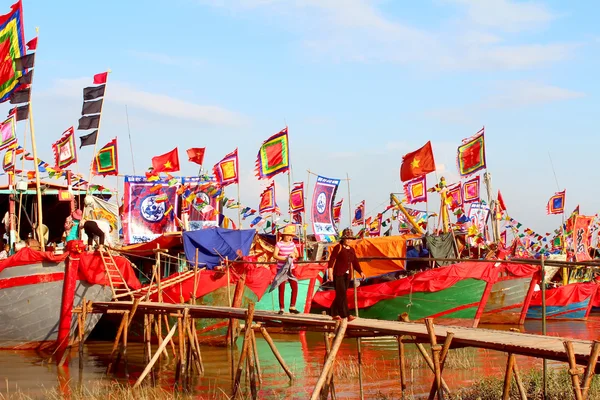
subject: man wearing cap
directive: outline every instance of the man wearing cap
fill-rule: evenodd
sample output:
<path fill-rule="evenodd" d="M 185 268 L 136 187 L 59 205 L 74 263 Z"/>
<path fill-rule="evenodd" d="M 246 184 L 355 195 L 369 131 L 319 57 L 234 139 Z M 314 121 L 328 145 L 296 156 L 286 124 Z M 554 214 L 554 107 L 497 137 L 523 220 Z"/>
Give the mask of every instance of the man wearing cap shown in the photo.
<path fill-rule="evenodd" d="M 350 271 L 352 268 L 359 273 L 363 279 L 365 278 L 355 253 L 354 249 L 349 246 L 348 241 L 354 239 L 353 233 L 350 228 L 345 228 L 342 233 L 339 244 L 334 247 L 329 258 L 328 265 L 328 276 L 330 280 L 333 280 L 335 288 L 335 298 L 331 308 L 331 316 L 336 320 L 347 318 L 351 321 L 356 318 L 350 315 L 346 295 L 350 282 Z"/>

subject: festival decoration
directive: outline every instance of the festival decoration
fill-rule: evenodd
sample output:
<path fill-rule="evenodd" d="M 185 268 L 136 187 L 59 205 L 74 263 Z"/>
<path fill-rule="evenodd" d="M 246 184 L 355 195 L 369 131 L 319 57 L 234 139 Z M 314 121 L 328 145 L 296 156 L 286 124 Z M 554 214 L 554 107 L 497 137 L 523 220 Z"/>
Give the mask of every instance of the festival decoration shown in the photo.
<path fill-rule="evenodd" d="M 426 176 L 424 175 L 409 181 L 404 184 L 404 188 L 405 196 L 407 200 L 408 204 L 414 204 L 420 202 L 427 202 L 427 197 Z"/>
<path fill-rule="evenodd" d="M 107 222 L 110 226 L 112 228 L 109 234 L 111 238 L 111 243 L 118 243 L 119 239 L 119 233 L 121 225 L 121 219 L 119 215 L 119 207 L 115 203 L 107 201 L 95 196 L 86 196 L 84 199 L 84 204 L 83 215 L 94 220 L 102 220 Z"/>
<path fill-rule="evenodd" d="M 357 207 L 355 210 L 353 219 L 351 225 L 354 226 L 360 226 L 364 225 L 365 219 L 364 221 L 365 215 L 365 200 L 363 200 Z"/>
<path fill-rule="evenodd" d="M 187 155 L 190 162 L 193 162 L 197 164 L 202 165 L 203 163 L 205 152 L 205 148 L 191 148 L 186 150 Z"/>
<path fill-rule="evenodd" d="M 92 173 L 95 175 L 107 176 L 108 175 L 118 175 L 118 160 L 117 141 L 116 137 L 98 151 L 94 158 L 92 169 Z"/>
<path fill-rule="evenodd" d="M 79 119 L 78 130 L 98 129 L 100 124 L 101 114 L 106 86 L 108 72 L 98 74 L 94 75 L 93 84 L 97 84 L 98 86 L 87 87 L 83 89 L 83 94 L 82 117 Z M 96 139 L 97 137 L 97 130 L 96 133 Z"/>
<path fill-rule="evenodd" d="M 339 200 L 341 201 L 336 202 L 334 206 L 333 207 L 333 219 L 336 224 L 339 224 L 341 220 L 341 213 L 343 202 L 343 198 Z"/>
<path fill-rule="evenodd" d="M 470 204 L 468 215 L 469 221 L 470 219 L 469 230 L 472 227 L 477 230 L 478 235 L 480 235 L 484 242 L 486 238 L 486 230 L 487 220 L 489 216 L 490 210 L 489 206 L 483 203 L 479 202 L 475 202 Z M 469 238 L 469 244 L 472 246 L 479 246 L 482 244 L 482 240 L 478 240 L 477 236 Z"/>
<path fill-rule="evenodd" d="M 80 149 L 85 146 L 92 146 L 96 144 L 97 140 L 98 130 L 96 130 L 91 133 L 86 135 L 84 135 L 80 136 L 80 141 L 81 141 L 80 145 Z"/>
<path fill-rule="evenodd" d="M 19 69 L 13 64 L 13 60 L 21 57 L 25 54 L 24 41 L 23 16 L 22 3 L 20 0 L 11 6 L 11 11 L 7 14 L 0 16 L 0 37 L 3 41 L 0 45 L 0 102 L 4 102 L 8 100 L 11 95 L 19 85 L 19 80 L 22 76 L 23 70 Z"/>
<path fill-rule="evenodd" d="M 52 145 L 55 160 L 55 164 L 59 169 L 65 168 L 78 161 L 77 160 L 75 141 L 74 129 L 75 128 L 71 127 L 64 132 L 59 140 Z"/>
<path fill-rule="evenodd" d="M 211 190 L 213 186 L 216 186 L 216 182 L 208 177 L 184 177 L 180 188 L 182 204 L 182 213 L 187 211 L 188 225 L 188 230 L 196 230 L 219 225 L 220 214 L 213 212 L 205 212 L 205 207 L 208 206 L 213 209 L 218 209 L 218 197 L 221 195 L 215 190 Z"/>
<path fill-rule="evenodd" d="M 594 218 L 595 217 L 578 215 L 575 218 L 574 227 L 572 235 L 573 250 L 575 255 L 575 259 L 579 262 L 592 260 L 589 254 L 588 245 L 589 245 L 588 240 L 589 229 L 590 225 Z"/>
<path fill-rule="evenodd" d="M 382 218 L 382 214 L 378 214 L 373 220 L 372 222 L 368 224 L 369 232 L 369 236 L 374 237 L 376 237 L 381 236 Z"/>
<path fill-rule="evenodd" d="M 26 105 L 15 107 L 9 110 L 9 112 L 8 117 L 15 116 L 17 122 L 20 121 L 25 120 L 29 118 L 29 104 L 26 104 Z"/>
<path fill-rule="evenodd" d="M 153 173 L 157 174 L 162 172 L 167 173 L 180 171 L 178 151 L 177 147 L 172 150 L 166 153 L 152 158 Z"/>
<path fill-rule="evenodd" d="M 446 201 L 448 205 L 453 210 L 459 207 L 462 207 L 463 203 L 462 188 L 462 184 L 463 183 L 459 182 L 455 184 L 447 187 L 446 197 Z"/>
<path fill-rule="evenodd" d="M 506 211 L 506 206 L 501 193 L 499 189 L 498 192 L 497 201 L 498 211 L 500 212 L 502 212 Z"/>
<path fill-rule="evenodd" d="M 14 147 L 6 150 L 6 151 L 3 158 L 3 169 L 5 172 L 9 172 L 13 170 L 15 166 L 15 156 L 16 150 Z"/>
<path fill-rule="evenodd" d="M 275 193 L 275 185 L 273 180 L 270 185 L 263 191 L 260 197 L 259 212 L 260 214 L 269 213 L 275 212 L 277 209 Z"/>
<path fill-rule="evenodd" d="M 484 128 L 483 128 L 473 136 L 462 141 L 462 145 L 458 147 L 457 161 L 459 173 L 462 177 L 466 177 L 486 168 L 484 133 Z"/>
<path fill-rule="evenodd" d="M 427 174 L 427 173 L 435 171 L 435 162 L 430 140 L 424 146 L 417 150 L 403 156 L 400 173 L 401 181 L 407 181 Z"/>
<path fill-rule="evenodd" d="M 470 180 L 463 183 L 463 203 L 467 203 L 478 202 L 480 199 L 480 177 L 476 176 Z"/>
<path fill-rule="evenodd" d="M 290 209 L 290 213 L 297 214 L 305 211 L 304 196 L 304 192 L 303 181 L 298 183 L 294 183 L 294 187 L 291 189 L 289 203 Z"/>
<path fill-rule="evenodd" d="M 553 195 L 548 202 L 546 209 L 548 215 L 555 214 L 560 214 L 564 213 L 565 199 L 566 190 L 561 191 L 563 192 L 558 192 Z"/>
<path fill-rule="evenodd" d="M 238 149 L 236 148 L 233 152 L 228 154 L 220 161 L 214 166 L 213 170 L 219 184 L 224 187 L 231 184 L 235 183 L 239 183 L 238 168 Z"/>
<path fill-rule="evenodd" d="M 320 176 L 317 176 L 317 180 L 315 185 L 311 210 L 313 229 L 317 241 L 325 241 L 330 242 L 334 241 L 338 233 L 333 220 L 332 209 L 333 203 L 340 181 L 339 179 L 332 179 Z"/>
<path fill-rule="evenodd" d="M 289 152 L 288 129 L 287 127 L 264 141 L 259 150 L 256 163 L 256 172 L 259 179 L 269 179 L 280 173 L 285 172 L 289 170 Z"/>
<path fill-rule="evenodd" d="M 16 116 L 12 115 L 1 124 L 0 125 L 0 150 L 4 150 L 17 141 L 16 136 L 16 124 L 15 117 Z"/>

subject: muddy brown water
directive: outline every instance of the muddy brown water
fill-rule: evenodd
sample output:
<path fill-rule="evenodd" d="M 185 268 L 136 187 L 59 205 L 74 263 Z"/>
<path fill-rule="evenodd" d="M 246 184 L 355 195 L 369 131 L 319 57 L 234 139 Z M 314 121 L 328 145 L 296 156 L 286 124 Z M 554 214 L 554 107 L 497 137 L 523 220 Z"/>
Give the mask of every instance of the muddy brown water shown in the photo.
<path fill-rule="evenodd" d="M 95 341 L 85 344 L 81 371 L 77 357 L 73 358 L 68 370 L 59 370 L 52 362 L 48 362 L 49 355 L 32 352 L 0 352 L 0 394 L 5 396 L 18 390 L 34 398 L 43 398 L 48 389 L 57 388 L 61 380 L 74 388 L 79 384 L 94 386 L 100 382 L 104 384 L 116 381 L 133 384 L 144 367 L 142 346 L 138 343 L 129 343 L 126 371 L 122 362 L 114 375 L 106 376 L 105 371 L 108 364 L 112 343 Z M 275 398 L 304 399 L 309 397 L 319 375 L 325 351 L 323 335 L 317 333 L 272 335 L 278 349 L 294 373 L 296 378 L 291 384 L 266 343 L 258 334 L 257 343 L 264 382 L 259 394 L 260 398 Z M 366 339 L 362 341 L 365 398 L 400 398 L 397 341 L 393 338 Z M 468 385 L 485 376 L 503 376 L 507 355 L 498 352 L 472 348 L 451 351 L 444 377 L 451 389 L 455 390 Z M 193 389 L 198 398 L 227 398 L 225 394 L 231 394 L 230 351 L 224 347 L 201 346 L 206 371 L 203 377 L 194 379 Z M 356 339 L 344 340 L 337 357 L 337 366 L 335 382 L 338 399 L 359 398 Z M 592 315 L 588 321 L 548 321 L 548 334 L 591 340 L 600 339 L 600 315 Z M 407 345 L 409 392 L 418 395 L 428 392 L 433 378 L 414 346 Z M 173 363 L 163 362 L 157 370 L 155 384 L 165 388 L 172 388 L 175 377 Z M 520 357 L 518 362 L 521 370 L 540 367 L 541 360 Z M 524 327 L 525 332 L 541 333 L 541 321 L 527 321 Z M 494 329 L 506 329 L 510 326 L 482 326 Z M 559 363 L 548 362 L 553 367 L 563 366 Z"/>

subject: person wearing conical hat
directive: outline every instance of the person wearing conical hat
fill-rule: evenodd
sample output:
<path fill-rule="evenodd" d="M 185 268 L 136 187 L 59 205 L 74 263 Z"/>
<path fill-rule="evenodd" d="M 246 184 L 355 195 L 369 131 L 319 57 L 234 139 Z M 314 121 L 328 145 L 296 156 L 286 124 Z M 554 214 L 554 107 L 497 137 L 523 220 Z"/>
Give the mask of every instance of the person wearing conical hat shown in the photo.
<path fill-rule="evenodd" d="M 286 274 L 282 274 L 284 267 L 294 260 L 298 258 L 299 254 L 293 239 L 296 235 L 296 227 L 293 225 L 286 225 L 280 233 L 282 239 L 277 242 L 274 250 L 273 257 L 277 262 L 277 272 L 275 279 L 281 281 L 273 283 L 279 283 L 279 303 L 280 309 L 279 314 L 283 314 L 285 307 L 285 289 L 286 281 L 289 282 L 292 291 L 289 312 L 295 314 L 300 312 L 295 308 L 298 291 L 298 283 L 290 271 Z"/>
<path fill-rule="evenodd" d="M 340 320 L 347 317 L 350 322 L 356 317 L 350 315 L 346 295 L 351 280 L 350 271 L 353 268 L 364 280 L 365 276 L 360 266 L 357 257 L 353 248 L 349 246 L 349 241 L 355 239 L 351 228 L 345 228 L 342 233 L 339 244 L 332 249 L 328 262 L 328 278 L 334 282 L 335 292 L 335 298 L 331 307 L 331 316 L 336 320 Z"/>

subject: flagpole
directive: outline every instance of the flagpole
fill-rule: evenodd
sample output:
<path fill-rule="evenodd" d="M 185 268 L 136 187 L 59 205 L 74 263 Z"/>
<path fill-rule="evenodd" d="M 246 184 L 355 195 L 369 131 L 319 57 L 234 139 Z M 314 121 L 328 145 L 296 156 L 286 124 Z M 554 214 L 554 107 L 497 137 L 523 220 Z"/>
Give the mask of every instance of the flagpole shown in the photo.
<path fill-rule="evenodd" d="M 237 206 L 238 216 L 238 230 L 241 230 L 241 209 L 240 190 L 239 178 L 238 176 L 237 189 L 238 207 Z"/>
<path fill-rule="evenodd" d="M 104 101 L 106 97 L 107 88 L 108 84 L 108 74 L 112 72 L 110 69 L 107 69 L 107 73 L 106 82 L 104 83 L 105 87 L 102 104 L 100 111 L 96 139 L 94 146 L 94 150 L 92 158 L 92 161 L 90 165 L 90 170 L 88 183 L 87 192 L 91 194 L 91 184 L 93 176 L 93 168 L 96 156 L 97 148 L 101 125 L 102 113 L 104 106 Z"/>
<path fill-rule="evenodd" d="M 352 205 L 350 194 L 350 180 L 349 175 L 350 174 L 346 173 L 347 177 L 348 198 L 348 203 L 349 221 L 349 225 L 347 226 L 351 227 L 352 223 Z"/>
<path fill-rule="evenodd" d="M 310 185 L 310 171 L 307 170 L 307 185 L 305 189 L 307 189 L 302 191 L 303 199 L 303 209 L 302 226 L 302 230 L 304 237 L 304 258 L 306 259 L 308 254 L 307 245 L 308 241 L 307 232 L 308 224 L 307 226 L 306 213 L 306 203 L 307 197 L 304 195 L 308 193 L 308 189 Z"/>

